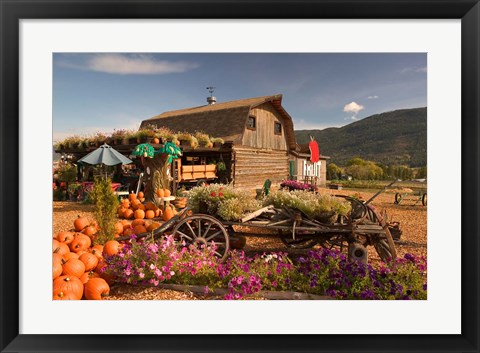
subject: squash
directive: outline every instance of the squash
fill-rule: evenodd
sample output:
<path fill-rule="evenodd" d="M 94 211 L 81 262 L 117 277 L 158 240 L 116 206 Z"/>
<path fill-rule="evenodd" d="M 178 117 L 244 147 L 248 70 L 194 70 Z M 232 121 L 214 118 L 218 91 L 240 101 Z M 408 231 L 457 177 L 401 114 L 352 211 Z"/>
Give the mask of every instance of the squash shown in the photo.
<path fill-rule="evenodd" d="M 165 222 L 170 220 L 174 215 L 172 208 L 168 205 L 167 205 L 163 213 L 163 219 Z"/>
<path fill-rule="evenodd" d="M 164 189 L 158 189 L 157 188 L 156 193 L 159 198 L 163 198 L 164 196 Z"/>
<path fill-rule="evenodd" d="M 68 261 L 68 260 L 73 258 L 74 259 L 78 259 L 79 257 L 79 255 L 77 253 L 73 252 L 68 252 L 68 253 L 63 255 L 62 258 L 64 261 Z"/>
<path fill-rule="evenodd" d="M 170 197 L 171 195 L 171 191 L 168 189 L 164 189 L 164 197 Z"/>
<path fill-rule="evenodd" d="M 72 242 L 70 244 L 70 250 L 74 252 L 87 251 L 88 249 L 91 245 L 91 240 L 88 236 L 81 233 L 77 233 L 74 238 Z"/>
<path fill-rule="evenodd" d="M 138 225 L 133 228 L 133 233 L 137 235 L 142 234 L 147 232 L 147 230 L 145 226 L 143 225 Z"/>
<path fill-rule="evenodd" d="M 61 275 L 63 270 L 62 263 L 62 256 L 59 254 L 55 254 L 54 252 L 52 260 L 52 274 L 53 280 L 57 278 Z"/>
<path fill-rule="evenodd" d="M 123 214 L 123 217 L 127 219 L 129 219 L 133 218 L 134 214 L 134 211 L 131 209 L 126 209 Z"/>
<path fill-rule="evenodd" d="M 72 276 L 60 276 L 53 281 L 53 300 L 79 300 L 82 298 L 84 290 L 84 286 L 80 279 Z"/>
<path fill-rule="evenodd" d="M 74 238 L 74 234 L 73 232 L 65 231 L 63 232 L 59 232 L 56 237 L 56 239 L 60 242 L 67 244 L 69 244 Z"/>
<path fill-rule="evenodd" d="M 155 216 L 155 212 L 152 210 L 147 210 L 145 213 L 145 218 L 148 219 L 153 219 Z"/>
<path fill-rule="evenodd" d="M 137 196 L 138 199 L 144 198 L 144 193 L 141 191 L 140 191 Z"/>
<path fill-rule="evenodd" d="M 98 257 L 95 255 L 91 253 L 86 252 L 79 257 L 79 260 L 83 262 L 85 266 L 85 271 L 88 271 L 86 272 L 93 270 L 97 265 L 99 261 Z"/>
<path fill-rule="evenodd" d="M 132 220 L 131 227 L 136 227 L 134 226 L 140 225 L 144 226 L 145 224 L 145 223 L 144 219 L 142 219 L 138 218 L 140 219 L 135 219 L 133 222 Z"/>
<path fill-rule="evenodd" d="M 56 240 L 54 240 L 53 247 L 53 252 L 59 254 L 63 256 L 64 255 L 70 252 L 69 246 L 67 244 L 59 242 Z M 56 241 L 56 245 L 55 243 Z"/>
<path fill-rule="evenodd" d="M 85 283 L 84 290 L 84 295 L 87 300 L 102 300 L 104 297 L 109 295 L 110 288 L 107 282 L 102 278 L 91 278 Z"/>
<path fill-rule="evenodd" d="M 66 261 L 62 264 L 62 268 L 63 266 L 62 275 L 73 276 L 79 278 L 85 271 L 85 266 L 83 262 L 78 259 L 70 259 Z"/>
<path fill-rule="evenodd" d="M 111 256 L 116 255 L 119 251 L 120 242 L 113 240 L 109 240 L 111 241 L 108 241 L 104 244 L 103 253 L 109 256 Z"/>
<path fill-rule="evenodd" d="M 92 235 L 96 234 L 97 230 L 95 226 L 90 225 L 86 227 L 82 230 L 82 233 L 88 236 L 94 236 Z"/>
<path fill-rule="evenodd" d="M 134 212 L 134 218 L 137 219 L 143 219 L 145 218 L 145 214 L 144 210 L 138 209 Z"/>
<path fill-rule="evenodd" d="M 87 218 L 85 217 L 81 217 L 79 214 L 76 220 L 75 218 L 74 225 L 75 231 L 78 232 L 82 231 L 83 229 L 89 225 L 89 222 Z"/>
<path fill-rule="evenodd" d="M 160 140 L 156 137 L 155 138 L 154 137 L 152 141 L 153 143 L 154 144 L 160 144 Z"/>
<path fill-rule="evenodd" d="M 122 222 L 116 222 L 114 227 L 115 233 L 116 234 L 120 234 L 122 233 L 124 228 L 123 229 L 123 225 Z"/>
<path fill-rule="evenodd" d="M 99 274 L 96 273 L 92 271 L 87 271 L 89 272 L 86 272 L 79 278 L 82 283 L 85 284 L 92 278 L 99 278 Z"/>
<path fill-rule="evenodd" d="M 137 196 L 134 192 L 133 194 L 133 190 L 129 195 L 129 201 L 132 202 L 134 200 L 136 200 Z"/>

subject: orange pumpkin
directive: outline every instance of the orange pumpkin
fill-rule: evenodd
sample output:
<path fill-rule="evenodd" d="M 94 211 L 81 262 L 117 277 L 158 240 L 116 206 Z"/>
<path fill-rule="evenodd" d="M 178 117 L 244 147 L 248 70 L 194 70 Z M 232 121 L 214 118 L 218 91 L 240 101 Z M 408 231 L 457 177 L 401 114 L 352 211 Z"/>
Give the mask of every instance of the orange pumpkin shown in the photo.
<path fill-rule="evenodd" d="M 120 242 L 113 240 L 109 240 L 111 241 L 108 241 L 104 244 L 103 253 L 109 256 L 116 255 L 119 251 Z"/>
<path fill-rule="evenodd" d="M 89 222 L 87 218 L 85 217 L 81 217 L 79 214 L 76 220 L 75 218 L 74 225 L 75 231 L 79 232 L 89 225 Z"/>
<path fill-rule="evenodd" d="M 147 227 L 147 231 L 151 232 L 152 231 L 160 227 L 162 225 L 158 222 L 153 222 Z"/>
<path fill-rule="evenodd" d="M 56 237 L 56 239 L 60 242 L 64 242 L 62 243 L 68 244 L 72 241 L 74 237 L 74 233 L 73 232 L 65 231 L 63 232 L 59 232 Z"/>
<path fill-rule="evenodd" d="M 143 219 L 145 218 L 145 214 L 144 210 L 138 209 L 137 209 L 134 214 L 134 218 L 137 219 Z"/>
<path fill-rule="evenodd" d="M 88 236 L 93 236 L 96 232 L 97 230 L 94 226 L 90 225 L 86 227 L 82 230 L 82 233 Z"/>
<path fill-rule="evenodd" d="M 161 209 L 159 208 L 158 207 L 155 211 L 155 218 L 157 218 L 163 215 L 163 213 Z"/>
<path fill-rule="evenodd" d="M 159 198 L 163 198 L 164 196 L 164 190 L 162 189 L 158 189 L 157 188 L 156 193 Z"/>
<path fill-rule="evenodd" d="M 63 255 L 62 258 L 65 262 L 66 261 L 73 258 L 74 259 L 78 259 L 79 257 L 80 256 L 76 253 L 74 252 L 70 252 L 68 253 Z"/>
<path fill-rule="evenodd" d="M 85 283 L 84 290 L 84 295 L 87 300 L 102 300 L 104 297 L 109 295 L 110 288 L 107 282 L 102 278 L 91 278 Z"/>
<path fill-rule="evenodd" d="M 169 189 L 165 189 L 164 192 L 164 197 L 170 197 L 171 195 L 171 191 Z"/>
<path fill-rule="evenodd" d="M 133 194 L 133 190 L 129 195 L 129 201 L 132 202 L 134 200 L 136 200 L 137 196 L 134 192 Z"/>
<path fill-rule="evenodd" d="M 85 266 L 83 262 L 78 259 L 70 259 L 62 264 L 63 268 L 62 275 L 73 276 L 79 278 L 85 271 Z"/>
<path fill-rule="evenodd" d="M 53 252 L 59 254 L 63 256 L 64 255 L 70 252 L 69 246 L 67 244 L 59 242 L 56 240 L 54 240 L 53 247 Z"/>
<path fill-rule="evenodd" d="M 163 220 L 166 221 L 170 220 L 174 215 L 172 208 L 171 208 L 168 204 L 163 213 Z"/>
<path fill-rule="evenodd" d="M 131 236 L 134 232 L 133 233 L 133 228 L 130 227 L 130 228 L 125 229 L 123 233 L 123 236 Z"/>
<path fill-rule="evenodd" d="M 153 138 L 152 142 L 155 144 L 159 144 L 160 142 L 160 140 L 159 139 L 155 137 L 156 138 Z"/>
<path fill-rule="evenodd" d="M 153 219 L 155 216 L 155 212 L 152 210 L 147 210 L 145 213 L 145 218 L 149 219 Z"/>
<path fill-rule="evenodd" d="M 86 272 L 79 278 L 82 283 L 84 284 L 88 282 L 91 278 L 99 278 L 99 275 L 96 273 L 92 271 L 87 271 L 89 272 Z"/>
<path fill-rule="evenodd" d="M 122 206 L 125 208 L 129 208 L 130 206 L 130 201 L 128 199 L 124 198 L 123 200 L 122 198 L 121 205 Z"/>
<path fill-rule="evenodd" d="M 141 226 L 145 225 L 145 223 L 144 219 L 135 219 L 133 222 L 132 220 L 131 227 L 134 227 L 138 225 L 143 225 Z"/>
<path fill-rule="evenodd" d="M 123 217 L 127 219 L 129 219 L 133 218 L 134 214 L 134 211 L 130 209 L 126 209 L 123 214 Z"/>
<path fill-rule="evenodd" d="M 90 252 L 98 258 L 100 259 L 103 258 L 103 245 L 97 244 L 98 245 L 94 245 L 90 250 Z"/>
<path fill-rule="evenodd" d="M 116 222 L 115 225 L 114 230 L 116 235 L 117 234 L 121 234 L 123 231 L 123 224 L 120 222 Z"/>
<path fill-rule="evenodd" d="M 147 232 L 147 230 L 145 226 L 143 225 L 138 225 L 133 228 L 133 233 L 139 235 L 137 234 L 141 234 Z"/>
<path fill-rule="evenodd" d="M 88 236 L 81 233 L 77 233 L 74 238 L 72 242 L 70 243 L 70 247 L 71 251 L 75 252 L 86 251 L 91 245 L 91 240 Z"/>
<path fill-rule="evenodd" d="M 157 206 L 152 202 L 148 202 L 146 203 L 145 204 L 145 210 L 156 210 L 157 208 Z"/>
<path fill-rule="evenodd" d="M 140 191 L 137 196 L 139 199 L 144 198 L 144 193 L 141 191 Z"/>
<path fill-rule="evenodd" d="M 55 254 L 54 252 L 53 257 L 52 265 L 52 270 L 53 280 L 60 276 L 61 275 L 63 270 L 62 263 L 62 256 L 59 254 Z"/>
<path fill-rule="evenodd" d="M 78 278 L 71 276 L 60 276 L 53 281 L 53 300 L 79 300 L 83 297 L 84 286 L 82 282 Z"/>
<path fill-rule="evenodd" d="M 79 258 L 79 260 L 83 262 L 85 266 L 85 271 L 88 271 L 86 272 L 93 270 L 97 265 L 99 261 L 98 257 L 91 253 L 87 253 L 89 252 L 82 254 Z"/>

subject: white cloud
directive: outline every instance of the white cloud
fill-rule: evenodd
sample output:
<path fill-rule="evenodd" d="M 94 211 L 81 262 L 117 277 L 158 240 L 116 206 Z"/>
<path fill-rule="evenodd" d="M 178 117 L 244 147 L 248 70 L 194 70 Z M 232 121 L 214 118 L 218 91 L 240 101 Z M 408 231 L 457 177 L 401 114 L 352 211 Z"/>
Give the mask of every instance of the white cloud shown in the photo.
<path fill-rule="evenodd" d="M 355 117 L 360 111 L 364 109 L 364 106 L 361 105 L 355 102 L 351 102 L 351 103 L 345 105 L 343 109 L 343 111 L 349 113 L 353 113 Z"/>
<path fill-rule="evenodd" d="M 90 56 L 83 62 L 79 63 L 75 63 L 63 60 L 58 63 L 62 66 L 77 69 L 123 75 L 134 74 L 158 74 L 181 73 L 200 67 L 194 62 L 158 60 L 151 55 L 141 54 L 128 55 L 124 54 L 95 54 Z"/>
<path fill-rule="evenodd" d="M 374 95 L 372 96 L 368 96 L 367 99 L 377 99 L 380 97 L 378 95 Z"/>
<path fill-rule="evenodd" d="M 341 125 L 337 124 L 321 124 L 315 123 L 302 119 L 298 120 L 294 119 L 294 129 L 297 130 L 322 130 L 327 128 L 336 127 L 341 127 Z"/>

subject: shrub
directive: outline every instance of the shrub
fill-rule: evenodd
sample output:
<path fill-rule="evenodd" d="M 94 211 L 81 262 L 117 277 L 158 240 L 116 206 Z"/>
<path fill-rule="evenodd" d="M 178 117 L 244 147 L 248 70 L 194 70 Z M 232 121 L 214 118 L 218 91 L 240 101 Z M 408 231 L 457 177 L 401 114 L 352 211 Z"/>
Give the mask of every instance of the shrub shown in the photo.
<path fill-rule="evenodd" d="M 115 224 L 117 221 L 117 209 L 119 202 L 111 187 L 111 180 L 103 177 L 96 177 L 93 189 L 89 194 L 89 199 L 94 205 L 94 216 L 100 228 L 94 243 L 100 244 L 104 244 L 106 241 L 114 239 L 115 231 Z"/>

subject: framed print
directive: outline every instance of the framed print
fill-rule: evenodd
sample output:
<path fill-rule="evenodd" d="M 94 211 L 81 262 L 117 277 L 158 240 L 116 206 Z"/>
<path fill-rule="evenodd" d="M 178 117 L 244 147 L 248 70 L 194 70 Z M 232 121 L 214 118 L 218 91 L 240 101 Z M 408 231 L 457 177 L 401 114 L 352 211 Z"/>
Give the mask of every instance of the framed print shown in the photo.
<path fill-rule="evenodd" d="M 479 1 L 1 1 L 1 352 L 60 352 L 295 351 L 478 352 L 478 291 Z M 388 197 L 395 197 L 395 208 L 413 200 L 426 223 L 421 225 L 426 244 L 410 242 L 404 246 L 428 250 L 428 282 L 400 297 L 394 289 L 390 297 L 363 300 L 373 293 L 360 291 L 345 300 L 285 300 L 289 296 L 268 297 L 271 287 L 264 289 L 262 300 L 140 300 L 52 301 L 50 234 L 59 230 L 52 226 L 52 161 L 50 155 L 55 133 L 76 135 L 83 125 L 90 124 L 92 134 L 103 128 L 102 119 L 128 119 L 143 126 L 158 120 L 160 111 L 150 110 L 153 99 L 140 92 L 139 81 L 125 79 L 132 73 L 144 77 L 154 73 L 147 84 L 150 90 L 170 104 L 162 108 L 166 115 L 180 116 L 183 108 L 197 106 L 184 92 L 191 92 L 197 84 L 208 90 L 210 111 L 225 104 L 242 114 L 242 144 L 261 130 L 265 112 L 262 103 L 281 117 L 273 122 L 262 154 L 278 150 L 288 141 L 292 118 L 297 126 L 311 131 L 334 126 L 343 126 L 366 116 L 368 108 L 377 104 L 377 112 L 422 106 L 415 114 L 424 114 L 426 137 L 416 150 L 423 149 L 423 160 L 415 165 L 418 180 L 428 159 L 428 210 L 425 190 L 422 193 L 400 190 Z M 162 152 L 192 169 L 180 169 L 183 180 L 209 178 L 210 173 L 228 169 L 239 186 L 258 176 L 260 184 L 251 189 L 268 195 L 273 176 L 266 180 L 266 172 L 240 169 L 247 152 L 235 148 L 235 125 L 221 127 L 221 114 L 201 115 L 204 135 L 194 135 L 205 154 L 188 156 L 188 146 L 175 146 L 175 140 L 149 143 L 177 148 L 186 155 L 167 153 L 155 146 L 152 152 L 139 138 L 133 144 L 143 148 L 126 156 L 155 169 L 146 158 Z M 280 159 L 291 176 L 303 175 L 289 186 L 312 185 L 322 177 L 312 158 L 318 152 L 306 135 L 304 154 L 299 148 L 288 161 L 273 155 L 269 175 L 275 172 Z M 207 81 L 212 66 L 217 77 L 231 77 L 228 87 L 242 98 L 262 95 L 252 93 L 276 87 L 260 104 L 252 98 L 224 103 L 213 96 L 225 89 Z M 343 122 L 309 126 L 307 109 L 301 109 L 314 101 L 317 107 L 340 105 Z M 337 226 L 351 220 L 335 213 L 335 238 L 325 238 L 331 247 L 347 242 L 350 258 L 357 256 L 359 263 L 366 255 L 361 251 L 376 237 L 352 246 Z M 136 225 L 147 228 L 153 223 L 137 220 L 158 217 L 156 205 L 132 208 L 135 198 L 120 206 L 123 218 L 136 217 Z M 221 159 L 204 157 L 214 145 L 212 137 L 225 138 L 234 145 L 232 163 L 226 154 Z M 79 141 L 63 158 L 76 158 L 87 175 L 88 153 L 77 154 L 80 144 L 91 152 L 98 147 Z M 186 299 L 213 299 L 205 285 L 182 287 Z M 166 225 L 174 215 L 163 187 L 155 189 L 153 197 L 160 197 Z M 71 117 L 69 129 L 61 130 L 57 112 L 67 111 Z M 393 246 L 375 244 L 380 259 L 392 257 Z M 295 95 L 300 103 L 294 117 L 285 107 L 294 105 L 282 89 Z M 289 298 L 326 299 L 306 290 Z M 382 94 L 394 96 L 400 105 L 381 105 Z M 316 66 L 331 64 L 337 70 L 316 75 Z M 65 187 L 66 193 L 57 195 L 80 198 L 80 191 Z M 312 230 L 303 223 L 297 236 L 311 236 Z M 191 220 L 174 231 L 186 235 L 191 228 Z M 340 180 L 357 172 L 354 168 L 338 172 Z M 111 99 L 105 106 L 97 103 L 108 90 Z M 393 67 L 408 87 L 388 74 Z M 224 213 L 221 224 L 214 227 L 234 226 Z M 256 217 L 255 211 L 242 215 L 244 223 Z M 151 191 L 148 171 L 144 181 L 146 194 Z M 211 198 L 221 198 L 223 189 L 212 190 Z M 371 147 L 375 154 L 383 151 L 385 144 Z M 176 271 L 151 268 L 173 277 Z M 310 221 L 310 225 L 323 226 L 328 220 Z M 237 292 L 226 292 L 212 297 L 222 299 Z M 203 298 L 192 294 L 195 290 L 205 290 Z M 338 100 L 348 90 L 353 98 Z M 117 267 L 130 277 L 130 267 Z M 254 285 L 255 279 L 234 278 Z M 88 222 L 75 231 L 86 233 Z M 388 133 L 390 125 L 374 127 Z M 368 148 L 366 141 L 357 142 L 360 149 Z M 314 97 L 313 89 L 328 93 Z M 374 81 L 380 92 L 368 89 Z M 122 150 L 110 135 L 112 147 Z M 101 178 L 113 170 L 101 169 Z M 328 291 L 329 299 L 339 292 Z"/>

